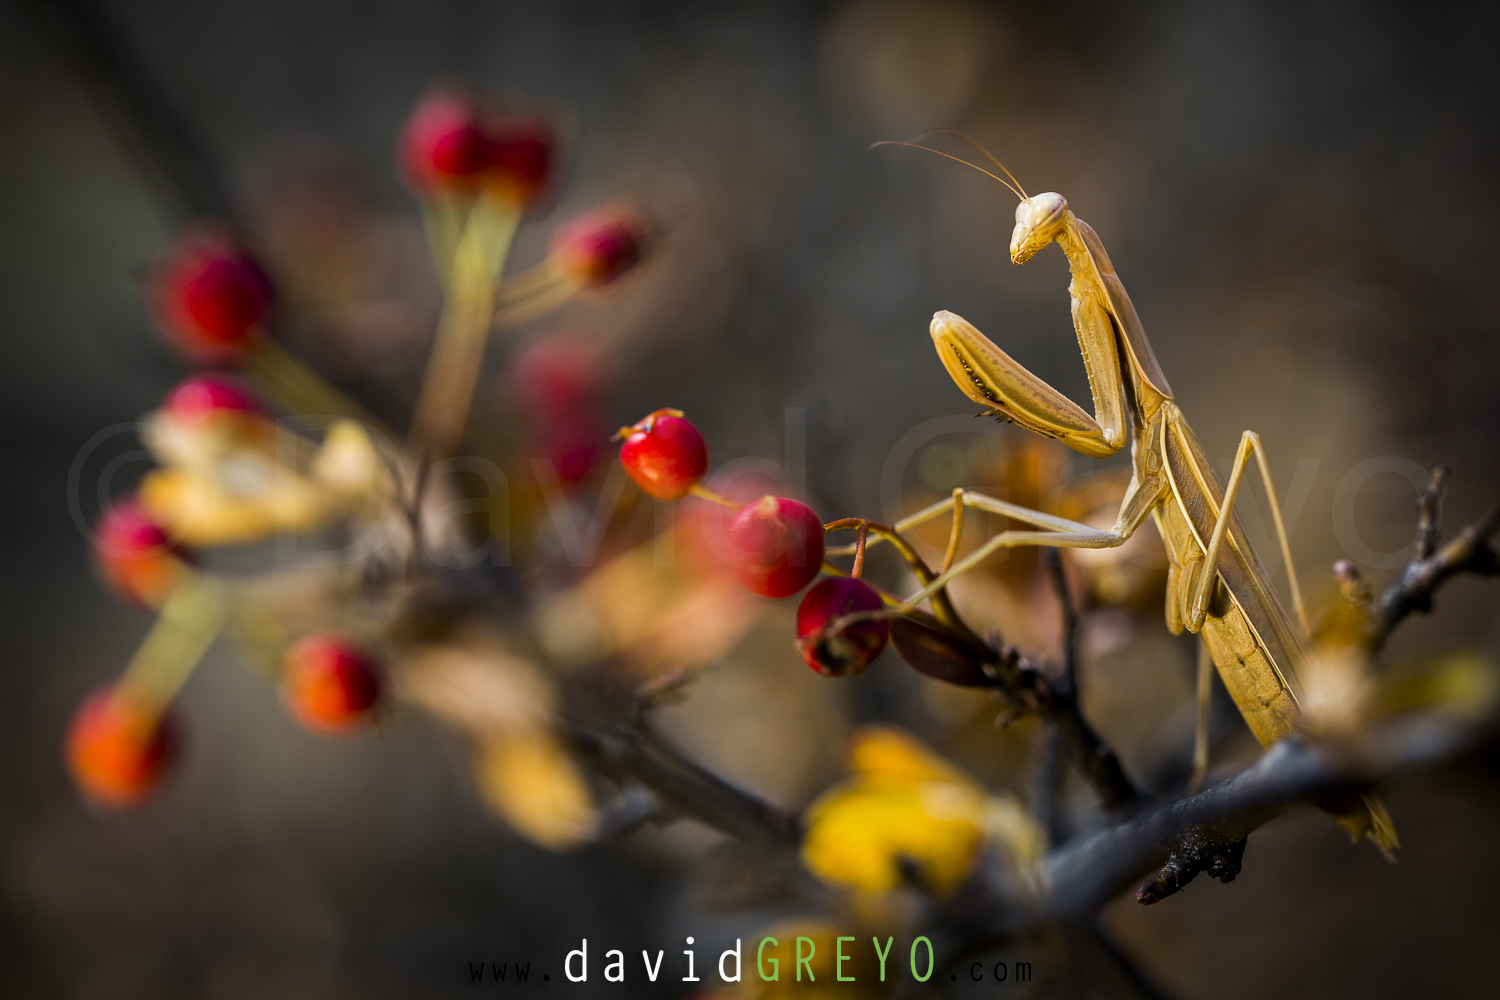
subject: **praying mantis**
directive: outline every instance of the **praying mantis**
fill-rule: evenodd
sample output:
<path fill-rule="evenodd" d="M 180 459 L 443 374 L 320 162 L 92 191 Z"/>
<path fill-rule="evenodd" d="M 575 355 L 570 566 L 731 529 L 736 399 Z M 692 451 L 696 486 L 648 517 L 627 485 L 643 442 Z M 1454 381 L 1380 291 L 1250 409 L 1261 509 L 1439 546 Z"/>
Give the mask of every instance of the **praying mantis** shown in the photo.
<path fill-rule="evenodd" d="M 958 136 L 990 159 L 1006 179 L 960 159 L 1006 185 L 1020 199 L 1010 246 L 1011 262 L 1022 265 L 1055 241 L 1070 263 L 1072 316 L 1093 397 L 1092 415 L 1021 365 L 967 321 L 952 312 L 938 311 L 931 321 L 930 334 L 944 366 L 963 393 L 993 415 L 1097 459 L 1115 455 L 1130 439 L 1132 476 L 1113 528 L 1104 530 L 964 490 L 898 523 L 898 532 L 963 505 L 1003 515 L 1032 529 L 1002 531 L 944 570 L 901 606 L 910 609 L 1002 548 L 1033 545 L 1066 548 L 1111 548 L 1123 544 L 1151 517 L 1161 535 L 1169 565 L 1165 621 L 1175 635 L 1185 630 L 1201 636 L 1198 761 L 1199 777 L 1206 758 L 1207 667 L 1211 661 L 1253 734 L 1264 747 L 1299 731 L 1299 675 L 1306 664 L 1310 632 L 1278 500 L 1261 440 L 1252 430 L 1242 433 L 1226 487 L 1222 485 L 1175 401 L 1133 305 L 1096 232 L 1071 211 L 1063 195 L 1053 192 L 1030 196 L 1001 163 L 966 137 Z M 1268 498 L 1296 617 L 1295 627 L 1233 510 L 1253 455 Z M 1372 794 L 1351 795 L 1323 804 L 1356 841 L 1369 836 L 1388 858 L 1400 842 L 1384 806 Z"/>

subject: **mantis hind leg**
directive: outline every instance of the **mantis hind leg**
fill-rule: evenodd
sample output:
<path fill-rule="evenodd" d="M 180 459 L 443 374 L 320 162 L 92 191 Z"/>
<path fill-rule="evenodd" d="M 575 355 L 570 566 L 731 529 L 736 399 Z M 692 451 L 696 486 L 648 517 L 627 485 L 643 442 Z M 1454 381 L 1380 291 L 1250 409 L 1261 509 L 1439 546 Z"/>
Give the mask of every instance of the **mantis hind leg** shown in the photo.
<path fill-rule="evenodd" d="M 1263 447 L 1257 434 L 1248 430 L 1243 433 L 1234 461 L 1222 504 L 1204 558 L 1203 566 L 1216 568 L 1223 543 L 1233 519 L 1233 510 L 1251 454 L 1255 455 L 1262 480 L 1270 505 L 1274 525 L 1286 570 L 1293 607 L 1303 640 L 1311 634 L 1280 506 Z M 1183 615 L 1188 631 L 1199 632 L 1207 613 L 1209 601 L 1218 572 L 1203 572 L 1201 567 L 1189 567 L 1185 561 L 1180 594 L 1188 596 Z"/>
<path fill-rule="evenodd" d="M 1207 643 L 1200 641 L 1198 645 L 1198 654 L 1196 688 L 1196 715 L 1192 773 L 1187 792 L 1192 795 L 1199 789 L 1206 775 L 1209 758 L 1209 745 L 1213 682 L 1215 667 Z"/>

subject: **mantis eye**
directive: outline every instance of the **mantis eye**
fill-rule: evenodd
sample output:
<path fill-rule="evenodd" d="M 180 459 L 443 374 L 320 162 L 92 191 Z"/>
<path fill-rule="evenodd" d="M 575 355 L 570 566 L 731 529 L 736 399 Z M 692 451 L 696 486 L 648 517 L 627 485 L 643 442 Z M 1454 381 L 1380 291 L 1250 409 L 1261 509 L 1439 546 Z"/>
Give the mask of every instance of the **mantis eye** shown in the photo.
<path fill-rule="evenodd" d="M 1057 222 L 1067 212 L 1067 203 L 1063 195 L 1053 192 L 1036 195 L 1018 207 L 1017 222 L 1026 221 L 1031 229 L 1038 230 L 1048 227 Z M 1022 209 L 1026 210 L 1024 220 L 1022 216 Z"/>

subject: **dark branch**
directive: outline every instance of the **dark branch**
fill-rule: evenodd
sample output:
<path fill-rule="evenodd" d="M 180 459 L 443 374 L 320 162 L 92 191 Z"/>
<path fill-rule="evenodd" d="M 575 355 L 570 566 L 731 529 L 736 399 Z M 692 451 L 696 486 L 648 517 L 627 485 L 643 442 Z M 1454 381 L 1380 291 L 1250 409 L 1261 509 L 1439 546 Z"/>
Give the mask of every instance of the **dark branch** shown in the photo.
<path fill-rule="evenodd" d="M 1055 548 L 1043 548 L 1041 552 L 1041 561 L 1051 575 L 1061 611 L 1062 653 L 1063 676 L 1073 685 L 1076 669 L 1077 632 L 1079 616 L 1071 595 L 1060 551 Z"/>
<path fill-rule="evenodd" d="M 1438 548 L 1441 531 L 1441 501 L 1448 474 L 1447 466 L 1439 465 L 1432 470 L 1429 483 L 1419 497 L 1415 556 L 1376 602 L 1372 600 L 1369 589 L 1352 563 L 1342 560 L 1334 565 L 1334 575 L 1346 604 L 1325 622 L 1325 638 L 1336 638 L 1341 631 L 1352 638 L 1362 632 L 1371 651 L 1378 649 L 1395 625 L 1413 611 L 1430 611 L 1433 591 L 1445 580 L 1463 570 L 1489 575 L 1497 572 L 1495 555 L 1486 542 L 1500 526 L 1500 502 L 1490 509 L 1478 522 L 1465 528 L 1449 544 Z M 1161 868 L 1136 892 L 1137 901 L 1152 904 L 1179 890 L 1202 871 L 1227 882 L 1238 874 L 1246 836 L 1263 818 L 1242 830 L 1233 826 L 1220 830 L 1184 825 L 1176 839 L 1167 844 L 1168 856 Z M 1344 631 L 1352 621 L 1352 630 Z"/>
<path fill-rule="evenodd" d="M 562 729 L 578 752 L 594 761 L 602 770 L 618 777 L 634 779 L 654 792 L 661 802 L 675 811 L 752 844 L 773 848 L 796 847 L 803 833 L 796 818 L 734 786 L 691 761 L 642 724 L 615 733 L 601 734 L 570 723 Z"/>
<path fill-rule="evenodd" d="M 1071 679 L 1063 678 L 1053 684 L 1051 694 L 1043 713 L 1044 717 L 1056 725 L 1062 736 L 1068 757 L 1099 797 L 1102 805 L 1107 811 L 1117 814 L 1124 812 L 1140 800 L 1140 794 L 1128 777 L 1114 752 L 1102 742 L 1082 714 Z"/>
<path fill-rule="evenodd" d="M 1201 851 L 1227 854 L 1230 847 L 1266 822 L 1290 808 L 1336 791 L 1366 787 L 1397 772 L 1445 760 L 1476 742 L 1486 727 L 1445 725 L 1420 716 L 1388 727 L 1368 744 L 1376 749 L 1361 757 L 1339 754 L 1330 747 L 1289 738 L 1271 747 L 1250 769 L 1194 797 L 1147 808 L 1124 823 L 1104 827 L 1051 853 L 1046 864 L 1052 888 L 1045 910 L 1054 917 L 1085 916 L 1162 864 L 1185 842 L 1198 841 Z"/>
<path fill-rule="evenodd" d="M 1500 500 L 1491 506 L 1479 520 L 1466 527 L 1446 545 L 1437 547 L 1440 530 L 1440 500 L 1447 473 L 1446 466 L 1434 467 L 1430 483 L 1419 499 L 1419 518 L 1417 536 L 1417 555 L 1379 597 L 1366 620 L 1366 639 L 1371 648 L 1378 648 L 1394 628 L 1411 613 L 1431 611 L 1433 592 L 1446 580 L 1463 571 L 1485 576 L 1495 575 L 1498 569 L 1496 555 L 1488 542 L 1500 527 Z"/>
<path fill-rule="evenodd" d="M 1441 505 L 1449 472 L 1445 464 L 1440 463 L 1431 470 L 1429 483 L 1418 498 L 1418 521 L 1415 542 L 1416 559 L 1428 558 L 1435 550 L 1441 534 Z"/>
<path fill-rule="evenodd" d="M 1116 815 L 1140 800 L 1140 794 L 1128 777 L 1114 752 L 1103 743 L 1082 714 L 1078 700 L 1075 674 L 1078 615 L 1071 596 L 1060 555 L 1056 549 L 1043 549 L 1042 558 L 1052 577 L 1062 612 L 1063 642 L 1063 661 L 1061 675 L 1052 681 L 1042 714 L 1057 727 L 1070 760 L 1098 795 L 1104 808 Z"/>

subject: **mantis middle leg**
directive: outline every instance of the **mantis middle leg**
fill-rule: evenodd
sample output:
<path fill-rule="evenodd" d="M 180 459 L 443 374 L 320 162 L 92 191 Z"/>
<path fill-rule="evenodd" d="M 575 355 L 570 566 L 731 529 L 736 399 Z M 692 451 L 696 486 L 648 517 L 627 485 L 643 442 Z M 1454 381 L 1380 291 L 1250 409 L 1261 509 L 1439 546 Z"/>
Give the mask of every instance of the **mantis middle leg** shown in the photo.
<path fill-rule="evenodd" d="M 1164 482 L 1158 476 L 1151 476 L 1143 483 L 1133 483 L 1124 500 L 1114 529 L 1105 530 L 1024 507 L 971 491 L 956 491 L 953 501 L 943 501 L 899 523 L 904 527 L 910 527 L 958 504 L 1005 516 L 1042 530 L 1007 530 L 993 537 L 962 559 L 948 566 L 919 592 L 906 600 L 899 610 L 909 610 L 941 589 L 953 578 L 977 566 L 999 549 L 1031 545 L 1067 548 L 1113 548 L 1127 541 L 1147 518 L 1166 490 Z"/>

